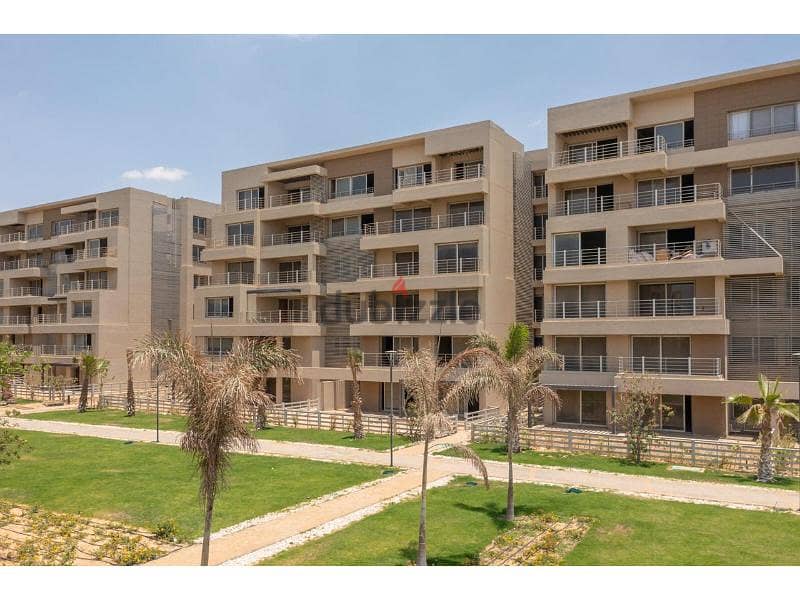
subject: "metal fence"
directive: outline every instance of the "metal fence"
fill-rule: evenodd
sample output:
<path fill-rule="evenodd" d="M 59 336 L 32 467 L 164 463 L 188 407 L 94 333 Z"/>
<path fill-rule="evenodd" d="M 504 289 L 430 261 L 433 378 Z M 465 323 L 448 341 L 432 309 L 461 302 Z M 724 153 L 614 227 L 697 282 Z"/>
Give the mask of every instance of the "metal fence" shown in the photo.
<path fill-rule="evenodd" d="M 730 441 L 717 441 L 675 437 L 656 436 L 644 456 L 644 460 L 686 466 L 708 468 L 747 473 L 757 473 L 760 451 L 760 446 L 754 443 Z M 535 428 L 520 428 L 520 443 L 522 448 L 623 458 L 627 457 L 627 444 L 625 434 L 596 433 Z M 777 472 L 783 476 L 800 477 L 800 448 L 784 448 L 774 447 L 772 450 Z M 505 429 L 498 420 L 484 420 L 471 423 L 471 441 L 476 442 L 505 442 Z"/>

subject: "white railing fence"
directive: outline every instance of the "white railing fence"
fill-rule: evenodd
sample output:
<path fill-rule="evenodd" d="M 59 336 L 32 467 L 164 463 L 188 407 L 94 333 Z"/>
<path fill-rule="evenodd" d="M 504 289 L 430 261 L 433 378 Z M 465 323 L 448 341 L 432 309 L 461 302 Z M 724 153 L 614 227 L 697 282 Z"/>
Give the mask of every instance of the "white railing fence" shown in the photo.
<path fill-rule="evenodd" d="M 701 201 L 722 199 L 722 188 L 720 183 L 712 183 L 678 187 L 667 188 L 604 196 L 597 196 L 595 191 L 586 197 L 565 197 L 552 203 L 549 210 L 551 216 L 563 216 L 606 212 L 636 208 L 670 206 Z"/>
<path fill-rule="evenodd" d="M 395 188 L 400 189 L 423 186 L 432 184 L 443 183 L 479 178 L 485 176 L 485 166 L 481 163 L 470 164 L 443 169 L 435 171 L 424 172 L 420 171 L 412 174 L 397 174 L 395 182 Z"/>

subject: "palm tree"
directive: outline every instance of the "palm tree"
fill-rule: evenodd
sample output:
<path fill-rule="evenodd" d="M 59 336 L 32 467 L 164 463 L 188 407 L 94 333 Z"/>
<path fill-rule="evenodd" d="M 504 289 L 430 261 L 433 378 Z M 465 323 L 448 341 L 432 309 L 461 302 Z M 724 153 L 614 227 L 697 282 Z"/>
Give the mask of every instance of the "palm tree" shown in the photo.
<path fill-rule="evenodd" d="M 166 382 L 174 382 L 177 393 L 185 398 L 187 423 L 185 432 L 180 441 L 181 448 L 193 457 L 201 478 L 199 494 L 205 510 L 201 565 L 208 565 L 212 519 L 216 495 L 224 485 L 230 465 L 230 453 L 238 449 L 255 451 L 256 444 L 249 427 L 249 417 L 261 408 L 269 407 L 274 401 L 265 391 L 258 389 L 259 380 L 274 369 L 280 369 L 289 376 L 296 375 L 297 354 L 276 344 L 274 339 L 238 341 L 224 360 L 214 365 L 195 348 L 190 337 L 168 332 L 149 336 L 142 340 L 134 355 L 134 365 L 159 363 L 161 379 Z"/>
<path fill-rule="evenodd" d="M 559 402 L 558 395 L 548 387 L 539 383 L 540 372 L 548 361 L 561 361 L 559 355 L 544 347 L 529 347 L 529 330 L 527 325 L 517 323 L 510 326 L 507 337 L 502 347 L 497 339 L 489 333 L 482 333 L 471 338 L 469 342 L 470 348 L 463 353 L 463 359 L 475 361 L 474 366 L 466 371 L 465 375 L 458 383 L 454 392 L 463 397 L 472 395 L 481 390 L 492 390 L 507 400 L 506 433 L 508 472 L 508 482 L 506 520 L 513 521 L 515 517 L 513 471 L 513 454 L 520 451 L 519 432 L 519 421 L 522 410 L 527 405 L 543 406 L 545 401 Z"/>
<path fill-rule="evenodd" d="M 758 427 L 760 434 L 760 452 L 757 481 L 762 482 L 772 482 L 775 476 L 775 469 L 772 450 L 773 440 L 775 436 L 780 434 L 783 417 L 800 422 L 800 405 L 784 401 L 781 393 L 777 390 L 781 380 L 777 379 L 771 385 L 764 375 L 760 374 L 758 378 L 758 386 L 760 397 L 756 399 L 743 394 L 730 397 L 725 401 L 729 404 L 747 408 L 737 419 L 741 423 Z"/>
<path fill-rule="evenodd" d="M 129 348 L 126 352 L 127 376 L 126 405 L 126 416 L 131 417 L 135 416 L 136 409 L 135 404 L 135 397 L 133 381 L 133 357 L 134 353 Z"/>
<path fill-rule="evenodd" d="M 88 389 L 91 380 L 98 376 L 103 376 L 108 372 L 109 364 L 108 360 L 89 353 L 83 353 L 78 360 L 78 364 L 82 374 L 81 392 L 78 407 L 78 412 L 82 413 L 86 411 L 88 403 Z"/>
<path fill-rule="evenodd" d="M 353 394 L 352 395 L 353 421 L 353 437 L 356 439 L 363 439 L 364 435 L 362 413 L 363 400 L 361 394 L 358 378 L 363 362 L 363 354 L 361 350 L 357 348 L 349 348 L 347 351 L 347 362 L 351 372 Z"/>
<path fill-rule="evenodd" d="M 401 380 L 406 390 L 413 399 L 419 427 L 423 442 L 423 459 L 420 506 L 418 549 L 416 565 L 421 566 L 427 565 L 427 491 L 428 459 L 431 442 L 439 432 L 451 429 L 451 423 L 448 416 L 448 409 L 453 406 L 458 406 L 452 383 L 456 375 L 456 370 L 461 364 L 460 354 L 443 365 L 430 350 L 424 349 L 416 352 L 402 352 L 400 362 Z M 484 483 L 488 488 L 488 475 L 485 465 L 474 451 L 468 446 L 458 445 L 451 447 L 462 457 L 470 461 L 483 477 Z"/>

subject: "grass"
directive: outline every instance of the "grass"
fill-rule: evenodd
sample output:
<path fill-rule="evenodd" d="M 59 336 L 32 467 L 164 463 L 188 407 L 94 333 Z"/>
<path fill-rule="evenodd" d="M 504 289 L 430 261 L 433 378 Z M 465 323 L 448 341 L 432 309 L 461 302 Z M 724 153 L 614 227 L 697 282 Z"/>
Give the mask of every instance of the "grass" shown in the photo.
<path fill-rule="evenodd" d="M 368 434 L 361 440 L 356 440 L 350 432 L 271 426 L 266 429 L 254 431 L 255 437 L 261 439 L 334 445 L 383 451 L 389 448 L 389 435 Z M 79 413 L 75 410 L 59 410 L 28 414 L 19 416 L 30 419 L 101 425 L 110 425 L 146 429 L 155 429 L 155 413 L 138 412 L 134 417 L 127 417 L 124 411 L 115 409 L 102 409 L 100 410 L 89 410 L 84 413 Z M 185 417 L 170 415 L 160 415 L 159 425 L 162 430 L 184 431 L 185 427 Z M 403 436 L 395 436 L 395 446 L 407 444 L 410 440 Z"/>
<path fill-rule="evenodd" d="M 0 498 L 38 506 L 51 510 L 109 519 L 149 528 L 173 518 L 182 534 L 196 536 L 202 533 L 202 511 L 198 497 L 198 479 L 189 456 L 175 447 L 144 443 L 129 443 L 95 438 L 24 431 L 20 432 L 30 446 L 21 459 L 0 468 Z M 384 468 L 285 458 L 248 455 L 233 455 L 228 486 L 218 498 L 214 516 L 214 530 L 341 489 L 379 478 Z"/>
<path fill-rule="evenodd" d="M 593 520 L 592 527 L 580 543 L 564 558 L 563 565 L 734 565 L 800 564 L 797 542 L 800 537 L 800 518 L 796 515 L 731 509 L 707 505 L 641 499 L 599 492 L 568 493 L 562 488 L 519 483 L 515 489 L 518 514 L 554 513 L 563 518 L 586 516 Z M 415 561 L 419 504 L 417 499 L 395 505 L 337 532 L 286 551 L 261 563 L 273 565 L 408 565 Z M 428 499 L 428 564 L 443 565 L 476 565 L 480 551 L 509 525 L 503 520 L 505 505 L 505 486 L 499 482 L 487 490 L 481 486 L 467 487 L 465 479 L 458 479 L 446 487 L 431 490 Z"/>
<path fill-rule="evenodd" d="M 744 485 L 753 485 L 784 489 L 797 489 L 800 493 L 800 479 L 781 477 L 770 483 L 757 482 L 754 475 L 711 470 L 700 472 L 669 470 L 667 463 L 645 463 L 637 465 L 622 459 L 588 454 L 574 454 L 525 450 L 515 455 L 515 463 L 568 468 L 576 468 L 637 475 L 643 475 L 686 480 L 691 480 Z M 476 443 L 471 446 L 484 460 L 507 461 L 506 446 L 502 444 L 490 443 Z M 452 451 L 445 451 L 440 454 L 453 455 Z"/>

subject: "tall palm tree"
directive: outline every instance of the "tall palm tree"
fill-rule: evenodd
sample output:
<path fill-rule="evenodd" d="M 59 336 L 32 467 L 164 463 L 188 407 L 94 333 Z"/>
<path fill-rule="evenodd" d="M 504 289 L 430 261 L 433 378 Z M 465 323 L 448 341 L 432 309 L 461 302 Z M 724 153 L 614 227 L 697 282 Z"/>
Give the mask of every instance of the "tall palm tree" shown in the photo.
<path fill-rule="evenodd" d="M 449 430 L 451 426 L 447 411 L 454 406 L 458 406 L 452 385 L 461 362 L 460 354 L 443 365 L 429 349 L 423 349 L 416 352 L 402 352 L 400 362 L 401 380 L 406 390 L 413 399 L 423 443 L 423 457 L 420 508 L 417 566 L 427 566 L 427 496 L 428 460 L 431 443 L 439 432 Z M 484 463 L 469 446 L 456 445 L 451 447 L 461 456 L 470 461 L 483 477 L 484 483 L 488 488 L 488 474 Z"/>
<path fill-rule="evenodd" d="M 136 409 L 135 404 L 135 397 L 133 381 L 133 359 L 134 355 L 133 350 L 128 349 L 126 352 L 127 376 L 126 403 L 126 416 L 131 417 L 135 416 Z"/>
<path fill-rule="evenodd" d="M 762 373 L 758 378 L 758 386 L 760 397 L 756 399 L 744 394 L 728 397 L 726 403 L 747 408 L 737 419 L 741 423 L 757 427 L 760 433 L 760 452 L 757 481 L 762 482 L 772 482 L 775 476 L 775 470 L 772 449 L 774 437 L 780 434 L 783 418 L 800 421 L 800 405 L 784 401 L 781 393 L 777 390 L 781 380 L 777 379 L 771 384 Z"/>
<path fill-rule="evenodd" d="M 347 352 L 347 361 L 351 374 L 353 395 L 352 393 L 353 422 L 353 437 L 356 439 L 364 439 L 364 434 L 362 413 L 363 399 L 361 395 L 360 386 L 358 379 L 363 363 L 363 352 L 357 348 L 349 348 Z"/>
<path fill-rule="evenodd" d="M 90 382 L 94 377 L 103 376 L 108 372 L 109 364 L 108 360 L 94 355 L 90 353 L 83 353 L 78 360 L 78 364 L 82 375 L 81 391 L 78 406 L 78 412 L 82 413 L 86 411 L 88 403 L 88 391 Z"/>
<path fill-rule="evenodd" d="M 530 347 L 529 342 L 529 330 L 526 325 L 517 323 L 510 326 L 506 340 L 502 345 L 495 337 L 488 333 L 482 333 L 472 337 L 469 342 L 469 349 L 462 353 L 464 360 L 474 361 L 474 366 L 466 371 L 454 390 L 460 397 L 470 396 L 481 390 L 492 390 L 507 401 L 506 432 L 508 471 L 508 481 L 506 519 L 511 522 L 515 519 L 513 465 L 513 454 L 519 451 L 519 421 L 522 410 L 528 405 L 543 406 L 545 401 L 559 402 L 558 395 L 548 387 L 539 383 L 540 373 L 548 361 L 560 362 L 559 355 L 544 347 Z"/>
<path fill-rule="evenodd" d="M 200 495 L 205 510 L 201 565 L 208 565 L 211 528 L 215 500 L 218 492 L 224 485 L 230 465 L 230 454 L 237 449 L 255 451 L 256 444 L 249 427 L 251 416 L 261 408 L 269 407 L 273 400 L 265 391 L 258 389 L 259 380 L 274 369 L 280 369 L 289 376 L 296 375 L 297 354 L 276 344 L 274 339 L 238 341 L 224 360 L 214 365 L 195 348 L 190 337 L 168 332 L 149 336 L 142 340 L 134 355 L 134 364 L 159 364 L 162 381 L 175 383 L 177 393 L 185 398 L 187 417 L 186 431 L 180 442 L 181 448 L 193 457 L 201 478 Z"/>

